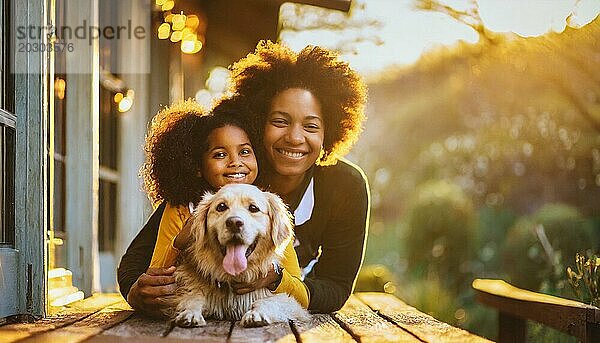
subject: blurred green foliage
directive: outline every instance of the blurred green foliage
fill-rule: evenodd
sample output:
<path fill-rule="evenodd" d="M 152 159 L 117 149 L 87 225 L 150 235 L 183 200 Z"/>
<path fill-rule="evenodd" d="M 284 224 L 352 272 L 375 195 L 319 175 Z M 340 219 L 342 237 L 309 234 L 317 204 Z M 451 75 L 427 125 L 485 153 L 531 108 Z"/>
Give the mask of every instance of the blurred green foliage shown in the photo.
<path fill-rule="evenodd" d="M 572 298 L 565 271 L 579 250 L 599 251 L 600 233 L 600 72 L 598 65 L 598 42 L 600 22 L 598 18 L 585 27 L 533 38 L 497 35 L 493 43 L 463 44 L 427 54 L 414 66 L 386 72 L 385 76 L 370 85 L 367 127 L 352 156 L 365 170 L 371 183 L 373 208 L 365 265 L 376 263 L 386 266 L 385 280 L 374 278 L 373 270 L 363 269 L 359 286 L 378 291 L 387 282 L 393 282 L 397 295 L 410 304 L 440 319 L 494 339 L 497 322 L 493 311 L 475 302 L 469 282 L 476 277 L 505 279 L 520 287 Z M 567 337 L 547 328 L 531 324 L 530 338 L 537 341 L 573 341 Z"/>
<path fill-rule="evenodd" d="M 547 204 L 532 215 L 521 218 L 510 228 L 506 238 L 505 248 L 503 253 L 504 267 L 511 283 L 519 287 L 535 290 L 541 290 L 558 295 L 567 296 L 573 296 L 564 276 L 566 267 L 571 264 L 573 257 L 580 251 L 597 247 L 597 238 L 591 223 L 584 218 L 575 207 L 562 204 Z"/>
<path fill-rule="evenodd" d="M 470 269 L 468 264 L 471 259 L 472 250 L 475 239 L 475 215 L 472 203 L 460 187 L 454 184 L 441 180 L 425 183 L 417 188 L 409 203 L 407 212 L 408 228 L 408 234 L 406 238 L 409 268 L 421 272 L 423 277 L 432 274 L 441 281 L 449 291 L 456 292 L 470 283 Z"/>

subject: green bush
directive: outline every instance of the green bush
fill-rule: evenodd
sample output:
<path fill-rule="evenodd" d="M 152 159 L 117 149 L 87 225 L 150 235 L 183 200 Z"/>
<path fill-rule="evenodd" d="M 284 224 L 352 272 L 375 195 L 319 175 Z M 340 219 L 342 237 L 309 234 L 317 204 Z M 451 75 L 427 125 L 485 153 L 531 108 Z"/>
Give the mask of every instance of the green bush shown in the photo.
<path fill-rule="evenodd" d="M 479 239 L 476 245 L 479 270 L 475 270 L 476 277 L 493 278 L 502 278 L 503 276 L 499 274 L 502 264 L 502 257 L 503 245 L 508 229 L 513 226 L 517 217 L 515 213 L 509 208 L 484 206 L 478 209 L 478 221 L 477 230 Z"/>
<path fill-rule="evenodd" d="M 564 279 L 565 268 L 579 251 L 596 248 L 597 242 L 593 230 L 593 225 L 580 214 L 577 209 L 568 205 L 558 203 L 545 205 L 531 216 L 521 218 L 509 229 L 504 246 L 503 263 L 505 271 L 508 275 L 511 282 L 520 287 L 566 296 L 565 292 L 568 288 Z"/>
<path fill-rule="evenodd" d="M 466 282 L 470 282 L 469 274 L 469 260 L 475 239 L 475 214 L 472 203 L 459 186 L 445 181 L 432 181 L 424 184 L 417 189 L 408 206 L 408 234 L 406 238 L 406 246 L 410 270 L 421 273 L 421 277 L 434 273 L 452 292 L 457 293 Z"/>

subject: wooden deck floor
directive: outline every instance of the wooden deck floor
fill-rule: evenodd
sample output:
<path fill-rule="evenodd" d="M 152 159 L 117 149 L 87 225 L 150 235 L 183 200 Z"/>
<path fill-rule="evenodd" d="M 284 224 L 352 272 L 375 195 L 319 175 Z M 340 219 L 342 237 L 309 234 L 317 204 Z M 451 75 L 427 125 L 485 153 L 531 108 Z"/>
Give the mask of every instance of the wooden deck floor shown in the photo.
<path fill-rule="evenodd" d="M 152 320 L 136 314 L 120 296 L 115 294 L 107 294 L 97 295 L 74 304 L 57 315 L 31 323 L 8 324 L 0 327 L 0 342 L 54 342 L 67 343 L 84 341 L 97 343 L 112 342 L 184 342 L 192 339 L 207 342 L 396 342 L 488 342 L 487 340 L 439 321 L 421 312 L 390 295 L 382 293 L 359 293 L 352 296 L 341 310 L 332 314 L 314 314 L 309 323 L 283 323 L 260 328 L 241 328 L 237 322 L 219 321 L 209 321 L 207 326 L 199 328 L 186 328 L 172 327 L 168 322 Z"/>

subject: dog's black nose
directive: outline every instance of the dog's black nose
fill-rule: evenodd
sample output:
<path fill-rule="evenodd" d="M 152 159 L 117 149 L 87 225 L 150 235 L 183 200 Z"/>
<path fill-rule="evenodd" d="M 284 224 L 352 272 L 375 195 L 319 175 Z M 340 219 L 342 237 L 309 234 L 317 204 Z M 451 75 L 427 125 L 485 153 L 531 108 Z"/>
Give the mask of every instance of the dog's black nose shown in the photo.
<path fill-rule="evenodd" d="M 241 232 L 241 229 L 244 224 L 240 217 L 234 216 L 233 216 L 226 219 L 226 226 L 228 230 L 234 233 L 238 233 Z"/>

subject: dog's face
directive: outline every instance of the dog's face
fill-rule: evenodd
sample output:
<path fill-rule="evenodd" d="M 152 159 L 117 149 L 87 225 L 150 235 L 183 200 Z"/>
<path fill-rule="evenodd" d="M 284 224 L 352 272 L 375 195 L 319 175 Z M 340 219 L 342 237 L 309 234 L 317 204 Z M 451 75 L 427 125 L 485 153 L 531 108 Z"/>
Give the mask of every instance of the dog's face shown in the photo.
<path fill-rule="evenodd" d="M 222 258 L 222 267 L 226 273 L 235 276 L 241 274 L 247 269 L 249 264 L 262 262 L 269 253 L 277 250 L 281 253 L 291 237 L 292 231 L 292 225 L 290 215 L 281 199 L 276 195 L 261 191 L 255 186 L 244 184 L 232 184 L 223 186 L 216 194 L 206 194 L 194 214 L 193 234 L 195 238 L 194 249 L 198 252 L 209 251 L 217 259 Z"/>

